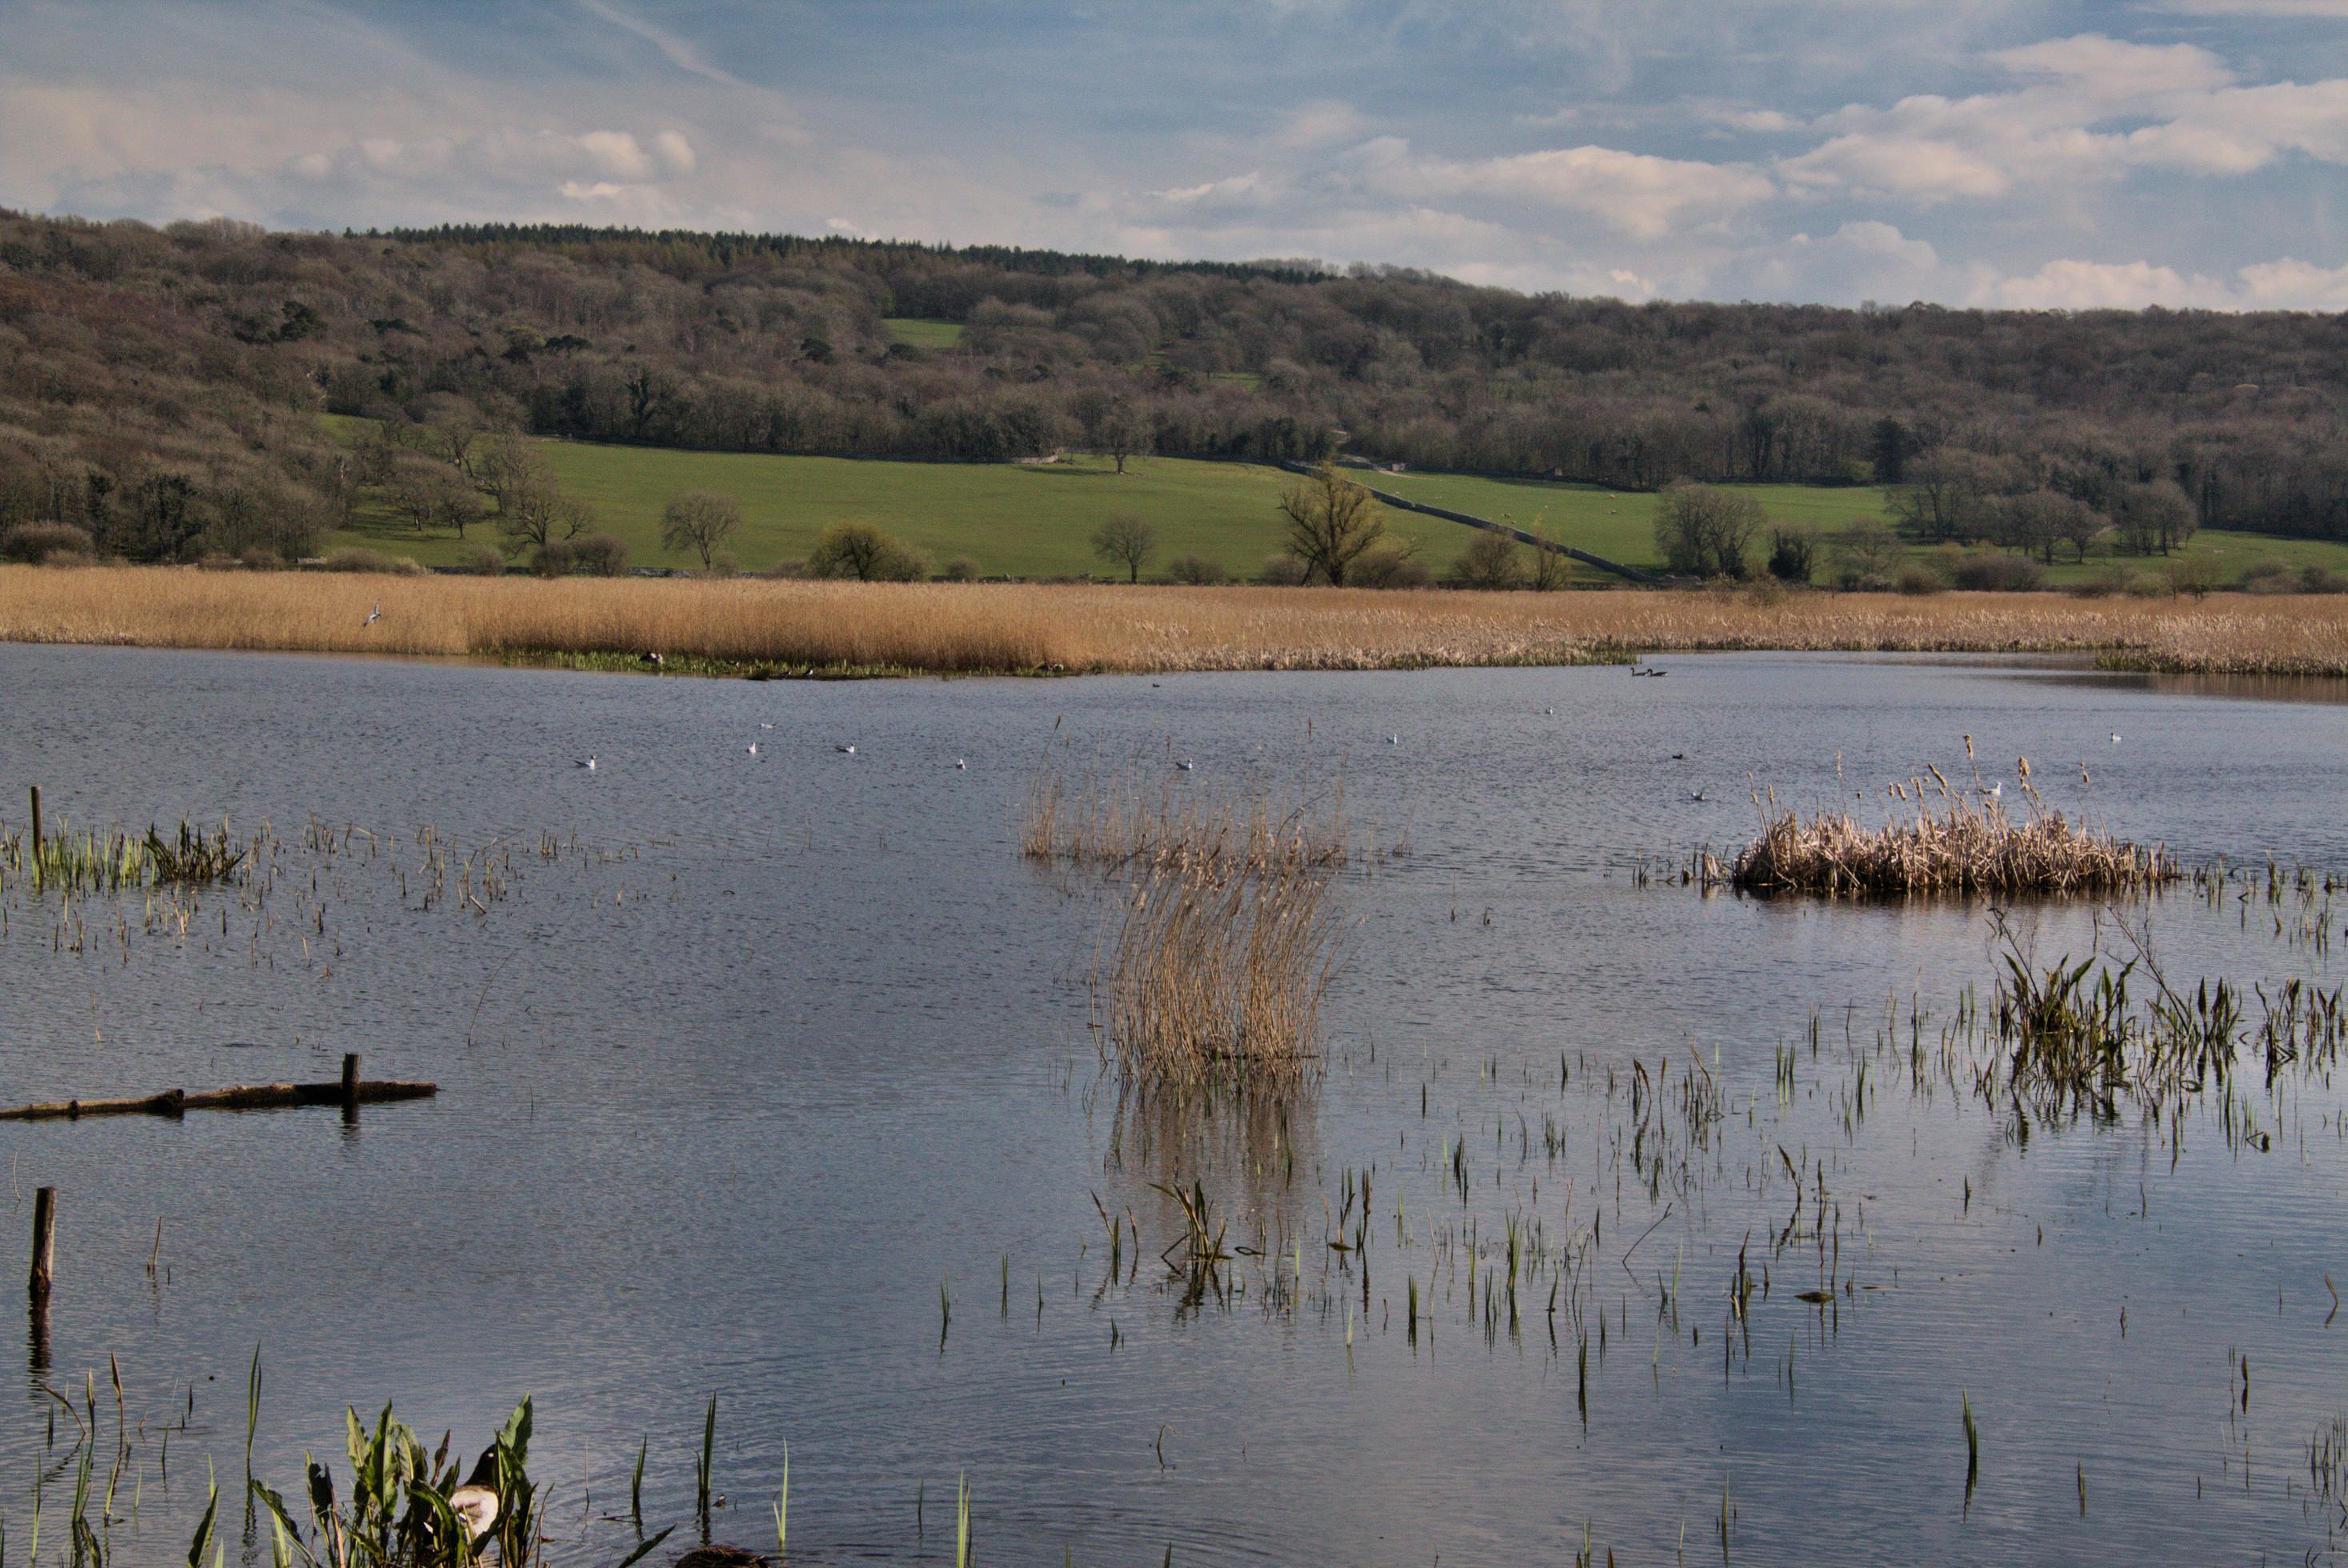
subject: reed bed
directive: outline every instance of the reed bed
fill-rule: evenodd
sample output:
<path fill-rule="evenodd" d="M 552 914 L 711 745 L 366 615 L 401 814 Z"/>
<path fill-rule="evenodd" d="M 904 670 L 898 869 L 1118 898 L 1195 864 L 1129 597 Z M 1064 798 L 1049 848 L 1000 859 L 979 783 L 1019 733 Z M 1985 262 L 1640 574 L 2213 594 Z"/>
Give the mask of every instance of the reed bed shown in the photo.
<path fill-rule="evenodd" d="M 2043 1115 L 2071 1109 L 2109 1116 L 2123 1095 L 2151 1111 L 2209 1088 L 2224 1089 L 2247 1061 L 2270 1087 L 2291 1063 L 2328 1073 L 2348 1035 L 2342 989 L 2325 991 L 2296 979 L 2253 990 L 2260 1016 L 2253 1025 L 2245 988 L 2224 978 L 2194 985 L 2171 985 L 2154 953 L 2148 934 L 2120 923 L 2133 951 L 2125 962 L 2064 959 L 2043 968 L 2009 935 L 1989 1017 L 1992 1037 L 2005 1051 L 1979 1079 L 1982 1090 L 2035 1102 Z"/>
<path fill-rule="evenodd" d="M 1622 662 L 1635 651 L 1787 650 L 2081 654 L 2117 667 L 2230 674 L 2348 676 L 2348 603 L 2337 597 L 2214 595 L 2199 601 L 2077 600 L 2042 594 L 1783 594 L 1637 592 L 1541 594 L 1074 585 L 863 584 L 753 580 L 536 579 L 0 566 L 0 640 L 224 649 L 368 653 L 510 659 L 664 657 L 724 669 L 959 673 L 1124 672 L 1243 669 L 1344 669 Z"/>
<path fill-rule="evenodd" d="M 1106 993 L 1108 1044 L 1136 1082 L 1148 1086 L 1183 1088 L 1230 1085 L 1278 1088 L 1294 1085 L 1318 1057 L 1321 1003 L 1336 965 L 1338 931 L 1325 872 L 1286 864 L 1255 875 L 1231 875 L 1200 858 L 1178 858 L 1154 862 L 1133 882 L 1114 949 L 1095 987 Z"/>
<path fill-rule="evenodd" d="M 1253 783 L 1232 794 L 1193 793 L 1137 767 L 1117 778 L 1093 771 L 1073 777 L 1056 766 L 1039 770 L 1028 788 L 1020 832 L 1022 853 L 1030 859 L 1060 864 L 1118 867 L 1198 864 L 1210 875 L 1224 876 L 1341 867 L 1350 855 L 1342 783 L 1323 799 L 1302 785 L 1292 791 Z"/>
<path fill-rule="evenodd" d="M 1758 838 L 1726 863 L 1707 852 L 1699 855 L 1695 873 L 1707 885 L 1725 884 L 1761 893 L 1802 893 L 1830 897 L 1923 894 L 2096 896 L 2150 890 L 2181 877 L 2181 869 L 2162 845 L 2140 846 L 2071 820 L 2049 807 L 2030 782 L 2024 759 L 2020 791 L 2026 809 L 2020 818 L 2009 814 L 2003 799 L 1957 789 L 1935 769 L 1931 787 L 1920 777 L 1891 787 L 1895 797 L 1914 803 L 1914 814 L 1869 828 L 1845 812 L 1822 812 L 1808 818 L 1778 807 L 1772 796 L 1756 796 L 1763 820 Z"/>
<path fill-rule="evenodd" d="M 0 888 L 10 874 L 30 880 L 36 890 L 57 889 L 70 892 L 121 891 L 127 889 L 205 885 L 232 879 L 251 857 L 251 848 L 232 846 L 225 826 L 209 835 L 182 820 L 174 838 L 167 838 L 152 824 L 142 837 L 121 831 L 75 830 L 61 822 L 35 845 L 26 833 L 0 835 Z"/>

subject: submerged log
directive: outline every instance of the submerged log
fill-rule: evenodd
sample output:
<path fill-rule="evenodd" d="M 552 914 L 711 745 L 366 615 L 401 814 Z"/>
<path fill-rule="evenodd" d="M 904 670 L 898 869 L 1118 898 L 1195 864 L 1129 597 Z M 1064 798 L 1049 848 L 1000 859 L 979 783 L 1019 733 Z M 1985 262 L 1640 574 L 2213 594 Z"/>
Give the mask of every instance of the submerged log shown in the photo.
<path fill-rule="evenodd" d="M 437 1084 L 418 1079 L 246 1085 L 191 1092 L 175 1088 L 147 1097 L 40 1102 L 0 1109 L 0 1120 L 77 1119 L 84 1117 L 148 1115 L 176 1118 L 191 1110 L 240 1110 L 392 1101 L 427 1098 L 437 1094 Z"/>

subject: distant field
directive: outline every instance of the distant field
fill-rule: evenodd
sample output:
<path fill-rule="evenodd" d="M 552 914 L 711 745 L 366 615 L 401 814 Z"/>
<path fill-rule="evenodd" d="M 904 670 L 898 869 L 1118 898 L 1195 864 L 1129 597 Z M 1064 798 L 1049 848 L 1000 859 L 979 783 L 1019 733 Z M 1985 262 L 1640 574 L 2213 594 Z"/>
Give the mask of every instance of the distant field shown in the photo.
<path fill-rule="evenodd" d="M 1085 459 L 1052 465 L 970 465 L 701 452 L 550 441 L 543 447 L 566 487 L 595 508 L 599 525 L 626 540 L 636 566 L 698 564 L 659 547 L 659 517 L 673 496 L 696 487 L 733 496 L 745 516 L 733 550 L 743 569 L 763 571 L 784 560 L 804 558 L 826 529 L 844 521 L 869 521 L 929 552 L 939 564 L 966 555 L 988 575 L 1063 577 L 1109 573 L 1089 545 L 1091 533 L 1112 516 L 1129 511 L 1156 524 L 1161 543 L 1153 571 L 1179 555 L 1199 554 L 1216 560 L 1236 575 L 1254 575 L 1281 547 L 1282 530 L 1276 501 L 1294 477 L 1259 466 L 1163 459 L 1131 463 L 1121 477 L 1108 461 Z M 448 532 L 423 534 L 383 506 L 363 506 L 358 528 L 331 536 L 328 545 L 360 544 L 413 557 L 427 564 L 455 563 L 467 548 Z M 1421 557 L 1439 573 L 1455 558 L 1470 531 L 1441 520 L 1392 512 L 1388 523 L 1397 535 L 1421 541 Z M 495 528 L 479 524 L 472 540 L 495 543 Z"/>
<path fill-rule="evenodd" d="M 742 569 L 765 572 L 782 561 L 805 558 L 826 529 L 844 521 L 870 522 L 930 553 L 938 564 L 966 556 L 986 575 L 1045 578 L 1110 574 L 1091 549 L 1090 535 L 1108 518 L 1129 511 L 1156 524 L 1161 544 L 1151 572 L 1187 553 L 1212 558 L 1236 577 L 1252 577 L 1282 545 L 1278 497 L 1295 479 L 1266 466 L 1167 459 L 1134 461 L 1121 477 L 1108 460 L 1083 458 L 1052 465 L 953 464 L 708 452 L 546 440 L 542 446 L 567 488 L 594 507 L 598 524 L 628 542 L 633 565 L 684 567 L 698 562 L 661 549 L 659 518 L 671 498 L 702 488 L 733 496 L 745 518 L 732 549 Z M 1636 567 L 1660 569 L 1652 527 L 1658 496 L 1576 484 L 1426 473 L 1359 475 L 1376 488 L 1432 505 L 1552 531 L 1559 541 Z M 1783 486 L 1732 487 L 1758 500 L 1774 521 L 1810 526 L 1826 537 L 1885 512 L 1880 489 Z M 478 524 L 465 543 L 445 531 L 420 533 L 375 497 L 362 502 L 355 527 L 329 535 L 326 546 L 362 545 L 411 557 L 427 565 L 456 563 L 472 543 L 497 542 L 494 527 Z M 2205 531 L 2184 553 L 2214 560 L 2229 582 L 2261 561 L 2348 571 L 2348 545 Z M 1417 542 L 1420 558 L 1439 576 L 1473 535 L 1462 524 L 1391 510 L 1385 516 L 1395 536 Z M 2093 554 L 2085 569 L 2065 562 L 2049 574 L 2057 583 L 2111 568 L 2112 559 Z M 364 422 L 332 421 L 347 434 Z"/>
<path fill-rule="evenodd" d="M 961 323 L 917 318 L 885 318 L 883 324 L 898 342 L 915 347 L 928 349 L 949 349 L 959 346 L 963 329 Z"/>
<path fill-rule="evenodd" d="M 1488 518 L 1513 518 L 1521 527 L 1551 529 L 1559 541 L 1643 570 L 1660 570 L 1663 565 L 1653 533 L 1658 494 L 1614 491 L 1586 484 L 1407 472 L 1359 475 L 1373 487 L 1418 501 Z M 1833 488 L 1787 485 L 1722 487 L 1758 500 L 1774 522 L 1810 528 L 1828 540 L 1854 524 L 1888 517 L 1887 495 L 1879 487 Z M 2215 562 L 2226 582 L 2237 581 L 2246 568 L 2268 562 L 2348 572 L 2348 546 L 2328 542 L 2207 531 L 2198 533 L 2178 554 Z M 2157 562 L 2092 552 L 2082 566 L 2059 554 L 2048 580 L 2057 585 L 2110 571 L 2115 564 L 2133 573 L 2157 570 Z M 1922 558 L 1931 552 L 1919 545 L 1908 552 Z"/>

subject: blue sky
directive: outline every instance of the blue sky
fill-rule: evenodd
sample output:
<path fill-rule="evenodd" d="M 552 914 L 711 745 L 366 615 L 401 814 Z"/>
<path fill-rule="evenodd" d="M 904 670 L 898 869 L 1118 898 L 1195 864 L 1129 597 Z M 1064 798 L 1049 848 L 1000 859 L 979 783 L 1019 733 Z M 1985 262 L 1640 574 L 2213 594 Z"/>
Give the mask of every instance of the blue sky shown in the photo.
<path fill-rule="evenodd" d="M 1416 265 L 1485 283 L 1623 296 L 2074 307 L 2141 304 L 2348 309 L 2348 0 L 835 0 L 690 5 L 665 0 L 9 4 L 0 6 L 0 205 L 101 217 L 232 216 L 297 228 L 532 218 L 1025 243 L 1170 257 L 1301 256 Z"/>

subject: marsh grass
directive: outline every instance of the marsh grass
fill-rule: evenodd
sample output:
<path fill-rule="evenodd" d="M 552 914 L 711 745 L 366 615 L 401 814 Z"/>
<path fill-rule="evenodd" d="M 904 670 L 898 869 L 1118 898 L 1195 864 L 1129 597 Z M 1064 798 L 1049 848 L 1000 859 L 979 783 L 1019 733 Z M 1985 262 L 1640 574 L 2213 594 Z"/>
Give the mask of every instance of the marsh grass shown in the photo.
<path fill-rule="evenodd" d="M 75 830 L 62 821 L 35 845 L 25 832 L 0 838 L 0 874 L 29 878 L 37 889 L 81 892 L 157 887 L 196 887 L 229 881 L 250 861 L 251 847 L 232 844 L 225 825 L 209 835 L 182 820 L 171 839 L 151 825 L 142 838 L 120 831 Z"/>
<path fill-rule="evenodd" d="M 1019 584 L 870 584 L 762 580 L 535 579 L 0 566 L 0 641 L 438 655 L 519 662 L 635 658 L 651 650 L 709 673 L 921 671 L 938 674 L 1356 668 L 1627 663 L 1634 652 L 1756 649 L 2079 654 L 2119 668 L 2267 675 L 2348 675 L 2348 601 L 2337 596 L 2215 594 L 2200 600 L 2081 600 L 2027 593 L 1933 595 L 1793 593 L 1765 603 L 1744 596 L 1658 592 L 1506 593 Z"/>
<path fill-rule="evenodd" d="M 2043 966 L 2008 933 L 1989 1016 L 1992 1038 L 2003 1047 L 2002 1078 L 1983 1075 L 1982 1086 L 2036 1104 L 2043 1114 L 2066 1110 L 2109 1116 L 2123 1096 L 2154 1111 L 2183 1098 L 2227 1087 L 2248 1066 L 2270 1087 L 2291 1066 L 2323 1070 L 2336 1060 L 2348 1022 L 2340 988 L 2325 991 L 2296 979 L 2249 992 L 2228 979 L 2172 985 L 2145 930 L 2119 922 L 2118 928 L 2130 946 L 2127 959 L 2112 963 L 2098 954 Z"/>
<path fill-rule="evenodd" d="M 1338 929 L 1325 872 L 1285 864 L 1259 874 L 1233 875 L 1200 858 L 1178 858 L 1154 862 L 1130 883 L 1113 951 L 1094 981 L 1097 994 L 1105 993 L 1107 1046 L 1135 1081 L 1155 1087 L 1287 1086 L 1304 1077 L 1318 1056 L 1321 1004 L 1338 959 Z"/>
<path fill-rule="evenodd" d="M 1894 798 L 1914 808 L 1910 814 L 1869 828 L 1845 811 L 1821 812 L 1808 818 L 1777 805 L 1772 794 L 1756 795 L 1761 820 L 1759 837 L 1727 863 L 1704 852 L 1694 869 L 1702 881 L 1763 893 L 1803 893 L 1831 897 L 1924 894 L 1992 895 L 2107 895 L 2154 889 L 2180 878 L 2182 871 L 2162 846 L 2143 847 L 2114 837 L 2050 808 L 2031 781 L 2027 759 L 2020 762 L 2021 816 L 2010 815 L 2003 799 L 1982 789 L 1977 769 L 1972 789 L 1954 786 L 1938 769 L 1890 787 Z"/>
<path fill-rule="evenodd" d="M 1350 858 L 1343 783 L 1317 794 L 1307 781 L 1291 789 L 1251 781 L 1229 793 L 1182 788 L 1169 764 L 1133 767 L 1117 775 L 1097 769 L 1075 774 L 1049 759 L 1028 785 L 1020 830 L 1021 852 L 1030 859 L 1058 864 L 1153 868 L 1194 864 L 1216 877 L 1343 867 Z"/>

